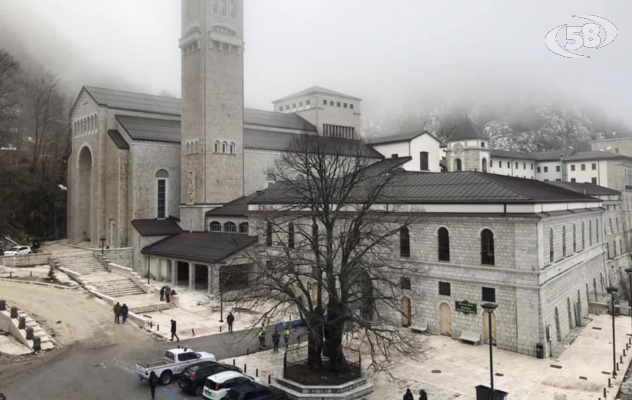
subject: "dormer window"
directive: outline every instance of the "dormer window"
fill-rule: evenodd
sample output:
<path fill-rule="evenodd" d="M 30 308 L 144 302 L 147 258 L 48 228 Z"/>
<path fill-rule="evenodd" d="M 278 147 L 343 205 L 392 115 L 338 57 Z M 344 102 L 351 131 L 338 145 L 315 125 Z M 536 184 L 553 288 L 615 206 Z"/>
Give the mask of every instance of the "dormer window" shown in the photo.
<path fill-rule="evenodd" d="M 484 148 L 485 146 L 485 142 L 481 142 L 481 147 Z"/>

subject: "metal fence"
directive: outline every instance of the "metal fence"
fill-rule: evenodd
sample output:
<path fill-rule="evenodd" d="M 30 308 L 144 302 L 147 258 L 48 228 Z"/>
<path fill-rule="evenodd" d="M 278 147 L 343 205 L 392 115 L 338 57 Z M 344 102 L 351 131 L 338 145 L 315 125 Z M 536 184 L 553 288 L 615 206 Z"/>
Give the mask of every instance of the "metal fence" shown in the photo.
<path fill-rule="evenodd" d="M 321 374 L 317 374 L 307 368 L 308 356 L 308 343 L 299 344 L 290 346 L 285 351 L 283 368 L 285 378 L 307 385 L 314 384 L 323 384 L 323 379 Z M 360 352 L 349 348 L 343 347 L 343 352 L 345 359 L 348 374 L 360 376 L 362 369 L 362 360 Z M 329 359 L 326 355 L 325 350 L 322 354 L 323 368 L 324 372 L 329 369 Z M 323 351 L 327 347 L 323 346 Z"/>

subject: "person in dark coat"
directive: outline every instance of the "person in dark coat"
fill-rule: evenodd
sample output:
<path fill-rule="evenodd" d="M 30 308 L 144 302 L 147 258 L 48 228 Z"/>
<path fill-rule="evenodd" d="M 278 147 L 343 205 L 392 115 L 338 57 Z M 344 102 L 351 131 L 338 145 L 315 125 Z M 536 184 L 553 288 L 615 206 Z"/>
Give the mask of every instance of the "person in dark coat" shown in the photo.
<path fill-rule="evenodd" d="M 403 395 L 403 400 L 414 400 L 414 397 L 410 389 L 408 387 L 404 396 Z"/>
<path fill-rule="evenodd" d="M 230 312 L 226 319 L 228 324 L 228 328 L 229 332 L 233 333 L 233 327 L 234 319 L 235 319 L 231 312 Z"/>
<path fill-rule="evenodd" d="M 113 309 L 115 316 L 115 323 L 118 324 L 120 323 L 121 307 L 120 303 L 117 302 Z"/>
<path fill-rule="evenodd" d="M 426 391 L 422 389 L 423 390 L 420 390 L 419 395 L 419 397 L 420 395 L 419 400 L 428 400 L 428 397 Z"/>
<path fill-rule="evenodd" d="M 150 374 L 149 379 L 149 383 L 151 394 L 151 398 L 154 399 L 155 399 L 155 390 L 158 384 L 158 378 L 156 374 L 152 371 Z"/>
<path fill-rule="evenodd" d="M 170 302 L 171 292 L 169 287 L 166 287 L 165 290 L 166 302 L 168 303 Z"/>
<path fill-rule="evenodd" d="M 164 301 L 164 298 L 166 286 L 163 285 L 163 287 L 161 287 L 160 292 L 160 301 Z"/>
<path fill-rule="evenodd" d="M 123 323 L 124 325 L 128 316 L 129 310 L 127 305 L 126 304 L 122 304 L 124 305 L 121 308 L 121 314 L 123 321 Z"/>
<path fill-rule="evenodd" d="M 171 320 L 171 341 L 173 341 L 174 336 L 177 340 L 179 343 L 179 338 L 176 332 L 177 332 L 177 325 L 175 320 Z"/>
<path fill-rule="evenodd" d="M 280 335 L 277 329 L 275 331 L 272 336 L 273 343 L 274 347 L 274 352 L 278 352 L 279 351 Z"/>

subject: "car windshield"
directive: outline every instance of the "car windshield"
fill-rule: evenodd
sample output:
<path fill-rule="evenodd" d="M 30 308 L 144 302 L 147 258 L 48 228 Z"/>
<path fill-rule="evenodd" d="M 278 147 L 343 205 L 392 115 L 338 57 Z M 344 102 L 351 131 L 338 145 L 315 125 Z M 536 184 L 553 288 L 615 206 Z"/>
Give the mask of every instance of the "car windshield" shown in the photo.
<path fill-rule="evenodd" d="M 11 250 L 16 251 L 18 251 L 20 248 L 20 246 L 15 246 L 11 248 Z"/>

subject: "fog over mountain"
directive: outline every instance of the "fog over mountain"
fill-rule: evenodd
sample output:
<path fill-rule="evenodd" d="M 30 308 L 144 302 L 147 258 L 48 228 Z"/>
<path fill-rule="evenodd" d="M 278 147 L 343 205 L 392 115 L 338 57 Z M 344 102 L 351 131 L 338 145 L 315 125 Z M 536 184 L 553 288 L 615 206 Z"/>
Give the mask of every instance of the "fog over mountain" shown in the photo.
<path fill-rule="evenodd" d="M 429 129 L 441 136 L 447 129 L 444 122 L 466 114 L 485 125 L 500 147 L 527 149 L 580 143 L 596 131 L 627 131 L 632 121 L 632 63 L 630 26 L 632 3 L 622 0 L 598 1 L 578 0 L 513 2 L 490 0 L 440 2 L 421 0 L 301 0 L 245 0 L 246 34 L 246 106 L 271 110 L 271 101 L 315 84 L 363 98 L 363 115 L 367 135 L 383 135 L 411 129 Z M 74 96 L 84 84 L 134 91 L 180 94 L 180 0 L 0 0 L 0 46 L 15 54 L 27 70 L 42 68 L 57 73 Z M 588 22 L 572 15 L 596 15 L 610 19 L 618 28 L 617 40 L 600 50 L 581 49 L 580 53 L 591 55 L 589 59 L 568 59 L 555 55 L 544 46 L 545 33 L 562 24 L 579 25 Z M 556 129 L 544 134 L 547 144 L 532 146 L 512 137 L 544 129 L 557 121 L 573 121 L 576 133 L 572 141 L 564 140 L 555 145 Z"/>

